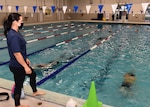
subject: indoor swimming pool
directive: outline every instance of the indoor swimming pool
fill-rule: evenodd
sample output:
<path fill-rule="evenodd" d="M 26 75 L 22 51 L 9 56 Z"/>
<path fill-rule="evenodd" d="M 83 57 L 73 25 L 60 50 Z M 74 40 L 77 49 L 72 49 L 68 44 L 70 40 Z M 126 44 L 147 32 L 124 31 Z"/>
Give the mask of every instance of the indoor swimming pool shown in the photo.
<path fill-rule="evenodd" d="M 33 66 L 40 64 L 47 64 L 54 61 L 59 62 L 53 66 L 47 66 L 44 68 L 38 69 L 40 68 L 35 69 L 37 76 L 37 83 L 38 87 L 48 90 L 84 99 L 87 99 L 91 82 L 91 81 L 95 81 L 97 93 L 98 100 L 105 104 L 110 105 L 116 107 L 149 107 L 150 91 L 149 87 L 150 85 L 150 63 L 150 41 L 149 37 L 150 31 L 150 26 L 142 25 L 131 25 L 111 24 L 91 23 L 67 22 L 62 23 L 56 23 L 40 25 L 29 26 L 25 26 L 21 32 L 24 36 L 27 42 L 27 48 L 28 56 Z M 4 36 L 0 36 L 0 77 L 9 80 L 13 80 L 13 77 L 8 68 L 8 64 L 9 58 L 7 50 L 6 41 Z M 128 72 L 131 72 L 135 74 L 136 80 L 130 90 L 126 90 L 122 91 L 120 88 L 123 81 L 123 75 Z M 28 78 L 26 78 L 25 85 L 28 84 Z M 1 31 L 0 35 L 2 35 Z"/>

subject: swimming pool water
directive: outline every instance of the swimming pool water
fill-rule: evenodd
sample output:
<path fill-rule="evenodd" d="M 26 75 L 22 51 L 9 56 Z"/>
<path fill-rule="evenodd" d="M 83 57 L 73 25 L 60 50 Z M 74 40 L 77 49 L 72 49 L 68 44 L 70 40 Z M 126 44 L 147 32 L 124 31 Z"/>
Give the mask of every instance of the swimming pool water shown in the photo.
<path fill-rule="evenodd" d="M 150 54 L 149 56 L 150 50 L 150 43 L 149 34 L 150 30 L 149 26 L 135 25 L 109 25 L 105 24 L 101 27 L 106 28 L 99 31 L 92 33 L 85 37 L 83 37 L 65 44 L 48 49 L 36 54 L 29 56 L 30 60 L 31 60 L 32 64 L 46 63 L 50 61 L 56 60 L 64 62 L 66 61 L 68 57 L 73 55 L 77 57 L 90 48 L 100 40 L 96 40 L 101 37 L 101 38 L 106 37 L 114 32 L 116 32 L 112 38 L 104 43 L 99 45 L 98 47 L 84 55 L 84 56 L 80 58 L 68 67 L 55 76 L 45 82 L 38 87 L 53 91 L 73 96 L 81 98 L 87 99 L 91 81 L 95 81 L 96 88 L 99 101 L 101 101 L 105 104 L 111 105 L 115 107 L 149 107 L 150 103 L 149 104 L 150 92 L 149 88 L 150 82 L 150 72 L 149 74 L 150 66 Z M 120 86 L 123 80 L 123 75 L 131 70 L 136 76 L 136 80 L 128 96 L 120 92 Z M 41 41 L 34 43 L 28 44 L 29 49 L 29 53 L 32 52 L 32 47 L 35 47 L 35 51 L 43 47 L 47 47 L 48 46 L 70 38 L 66 35 L 60 39 L 56 38 L 54 40 L 47 40 Z M 9 71 L 10 70 L 6 69 L 7 65 L 5 65 L 0 67 L 1 71 L 0 75 L 4 78 L 12 79 L 11 74 L 8 78 L 2 74 Z M 92 29 L 87 31 L 81 32 L 81 34 L 89 32 L 98 29 L 97 26 Z M 41 73 L 37 75 L 39 80 L 45 77 Z M 56 70 L 62 66 L 66 63 L 62 63 L 61 65 L 55 68 Z M 89 25 L 98 25 L 93 23 Z M 69 35 L 73 38 L 75 36 Z M 43 45 L 40 48 L 39 45 Z M 135 31 L 138 29 L 138 32 Z M 48 68 L 47 73 L 49 69 Z"/>

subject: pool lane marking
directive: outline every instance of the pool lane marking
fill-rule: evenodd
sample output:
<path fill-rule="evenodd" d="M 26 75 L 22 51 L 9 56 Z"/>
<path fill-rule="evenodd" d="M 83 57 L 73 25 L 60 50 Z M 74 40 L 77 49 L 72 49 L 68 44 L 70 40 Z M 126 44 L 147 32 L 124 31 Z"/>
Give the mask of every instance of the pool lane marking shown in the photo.
<path fill-rule="evenodd" d="M 40 52 L 47 49 L 52 48 L 56 46 L 62 45 L 66 43 L 70 42 L 79 38 L 83 37 L 83 33 L 82 35 L 80 35 L 77 37 L 66 40 L 61 42 L 57 43 L 56 44 L 49 47 L 44 48 L 29 54 L 27 55 L 29 56 Z M 99 31 L 101 30 L 95 30 L 95 32 Z M 89 34 L 94 32 L 92 31 L 93 32 L 89 32 Z"/>
<path fill-rule="evenodd" d="M 77 60 L 91 51 L 97 47 L 101 44 L 105 42 L 106 41 L 110 40 L 111 37 L 115 35 L 112 35 L 114 34 L 110 35 L 102 40 L 98 43 L 92 47 L 88 50 L 84 52 L 80 55 L 76 57 L 70 61 L 69 62 L 58 69 L 54 71 L 47 76 L 42 79 L 36 83 L 38 86 L 42 84 L 46 81 L 52 77 L 57 75 L 58 73 L 62 71 L 67 67 L 69 66 Z M 116 33 L 115 32 L 115 34 L 116 34 Z"/>
<path fill-rule="evenodd" d="M 52 30 L 41 31 L 43 32 L 37 32 L 29 34 L 25 34 L 25 36 L 31 36 L 35 34 L 40 34 L 47 33 L 52 31 L 56 31 L 60 30 L 56 28 Z M 68 29 L 66 28 L 71 27 L 70 26 L 61 28 L 62 29 Z M 90 26 L 90 28 L 95 26 L 92 25 L 91 27 L 90 25 L 86 28 L 89 28 Z M 79 28 L 78 30 L 83 30 L 83 28 Z M 37 30 L 41 29 L 42 28 L 37 28 Z M 82 26 L 85 26 L 85 24 L 82 24 Z M 71 28 L 74 28 L 75 26 L 72 27 L 72 25 Z M 77 26 L 78 26 L 78 25 L 77 24 Z M 81 26 L 81 25 L 80 24 L 80 26 Z M 47 28 L 48 28 L 48 27 L 47 26 Z"/>
<path fill-rule="evenodd" d="M 52 48 L 56 46 L 57 46 L 61 45 L 59 43 L 57 44 L 53 45 L 39 50 L 31 53 L 26 56 L 28 56 L 38 53 L 47 49 Z M 80 35 L 77 37 L 67 40 L 65 40 L 65 43 L 71 42 L 73 40 L 75 40 L 81 37 L 83 37 L 84 34 Z M 4 65 L 9 63 L 9 61 L 7 61 L 5 62 L 0 64 L 0 66 Z M 99 29 L 96 30 L 88 33 L 90 34 L 91 32 L 91 34 L 96 32 L 101 30 Z M 62 43 L 63 42 L 59 42 L 62 44 L 64 44 L 64 42 Z M 116 33 L 113 33 L 114 36 Z M 39 40 L 34 40 L 37 41 Z M 104 41 L 103 39 L 102 41 Z M 117 32 L 118 32 L 118 31 L 117 30 Z"/>
<path fill-rule="evenodd" d="M 35 34 L 33 33 L 29 33 L 31 34 L 25 34 L 25 36 L 31 36 Z"/>
<path fill-rule="evenodd" d="M 55 28 L 54 26 L 46 27 L 47 29 L 52 28 L 56 29 L 57 32 L 58 29 L 56 28 L 59 28 L 59 30 L 61 26 L 61 29 L 67 29 L 67 28 L 71 26 L 75 26 L 73 28 L 76 26 L 74 24 L 70 24 L 70 26 L 69 25 L 68 23 L 68 26 L 63 25 L 65 26 L 59 25 L 58 24 Z M 41 30 L 45 28 L 43 28 L 34 28 L 37 30 Z M 85 26 L 85 24 L 81 24 L 80 26 Z M 40 34 L 40 32 L 38 33 L 36 32 L 35 34 Z M 32 30 L 27 30 L 30 31 Z M 52 29 L 51 31 L 53 31 Z M 78 25 L 77 26 L 78 28 Z M 54 31 L 55 31 L 55 30 L 54 29 Z M 49 30 L 49 32 L 50 32 L 50 31 Z"/>
<path fill-rule="evenodd" d="M 50 38 L 51 37 L 55 37 L 53 36 L 46 36 L 44 37 L 31 40 L 29 40 L 29 43 L 41 40 Z M 61 32 L 63 33 L 55 34 L 55 36 L 56 36 L 68 34 L 68 32 Z M 92 27 L 88 27 L 91 28 L 96 27 L 94 26 L 90 26 Z M 79 31 L 79 29 L 77 30 L 74 31 Z M 86 27 L 86 29 L 87 29 L 87 28 Z M 83 30 L 84 29 L 82 29 L 82 30 Z M 28 41 L 27 42 L 28 44 Z M 81 29 L 80 29 L 80 30 L 81 30 Z"/>
<path fill-rule="evenodd" d="M 53 31 L 57 31 L 61 28 L 57 29 L 56 30 L 57 26 L 56 25 L 56 28 L 55 26 L 53 30 L 48 30 L 40 32 L 30 33 L 24 35 L 25 37 L 28 36 L 33 36 L 35 34 L 40 34 L 47 33 Z M 72 25 L 71 23 L 70 26 L 68 25 L 70 24 L 67 24 L 68 26 L 64 25 L 64 28 L 63 25 L 61 29 L 67 29 L 69 27 L 72 26 L 74 26 L 73 28 L 75 27 L 73 23 Z M 33 31 L 32 30 L 34 29 L 30 29 L 26 30 L 23 30 L 23 32 Z M 42 28 L 36 28 L 37 31 L 44 29 Z M 87 24 L 82 24 L 79 26 L 85 26 Z M 0 41 L 5 40 L 7 39 L 5 38 L 1 39 L 0 40 Z M 46 27 L 49 28 L 53 28 L 52 26 L 48 26 L 50 27 Z M 4 36 L 4 34 L 1 34 L 1 36 Z M 78 25 L 77 26 L 78 28 Z M 90 25 L 89 24 L 89 26 L 90 26 Z"/>
<path fill-rule="evenodd" d="M 51 30 L 44 31 L 40 32 L 30 33 L 24 35 L 25 37 L 32 36 L 35 34 L 40 34 L 47 33 L 53 31 L 58 31 L 60 29 L 56 29 L 56 26 L 55 29 Z M 70 26 L 68 25 L 69 28 L 71 26 L 72 27 L 73 25 L 73 29 L 75 27 L 74 24 L 70 24 Z M 23 30 L 23 32 L 32 31 L 34 29 L 30 30 L 32 29 L 28 30 Z M 36 30 L 42 30 L 44 28 L 36 28 Z M 6 40 L 6 38 L 2 38 L 4 39 L 0 39 L 0 41 Z M 82 24 L 79 26 L 85 26 L 87 24 Z M 67 27 L 65 25 L 64 28 L 60 28 L 63 29 L 67 29 Z M 38 39 L 37 37 L 35 40 L 32 41 L 38 41 L 36 39 Z M 6 49 L 4 47 L 0 49 Z M 88 25 L 90 26 L 87 27 L 94 27 L 92 26 Z M 31 41 L 33 40 L 29 40 L 29 44 L 30 42 Z M 52 27 L 50 26 L 50 28 L 54 28 Z M 76 31 L 71 31 L 74 32 Z M 49 28 L 48 26 L 47 28 Z M 77 24 L 77 26 L 78 26 L 78 25 Z M 79 29 L 78 28 L 78 30 L 79 30 Z M 47 37 L 46 36 L 46 38 L 47 38 Z"/>
<path fill-rule="evenodd" d="M 67 40 L 64 41 L 51 46 L 41 49 L 37 51 L 31 53 L 26 56 L 29 56 L 35 54 L 47 49 L 52 48 L 56 46 L 57 46 L 70 42 L 71 40 L 75 40 L 81 37 L 83 37 L 83 33 L 82 35 L 80 35 L 77 37 Z M 40 39 L 35 39 L 27 42 L 29 42 L 29 43 L 40 40 L 44 39 L 46 38 L 38 38 Z M 0 66 L 4 65 L 9 63 L 9 61 L 7 61 L 5 62 L 0 64 Z M 100 30 L 95 30 L 95 32 L 98 31 Z M 90 31 L 89 34 L 91 33 Z M 55 36 L 57 35 L 52 35 Z M 92 30 L 92 32 L 93 32 L 93 31 Z"/>
<path fill-rule="evenodd" d="M 58 36 L 67 34 L 69 32 L 63 32 L 58 34 L 47 36 L 46 36 L 39 38 L 34 39 L 26 41 L 28 43 L 36 42 L 37 41 L 51 38 L 55 36 Z M 74 31 L 79 31 L 79 29 L 75 30 L 72 30 L 71 33 L 76 32 Z M 1 48 L 0 49 L 0 50 L 5 49 L 8 47 L 3 47 Z M 93 28 L 93 26 L 89 26 L 91 27 L 87 27 L 89 28 Z M 5 38 L 2 40 L 6 40 L 6 38 Z M 87 29 L 86 27 L 85 29 Z"/>

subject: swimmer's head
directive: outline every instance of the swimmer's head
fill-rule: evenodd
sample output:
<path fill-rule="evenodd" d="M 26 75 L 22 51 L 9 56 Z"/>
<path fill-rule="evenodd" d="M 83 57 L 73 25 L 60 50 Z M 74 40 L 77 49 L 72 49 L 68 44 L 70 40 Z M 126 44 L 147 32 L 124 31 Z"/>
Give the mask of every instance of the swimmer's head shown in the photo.
<path fill-rule="evenodd" d="M 138 29 L 136 29 L 135 32 L 138 32 Z"/>
<path fill-rule="evenodd" d="M 131 73 L 126 73 L 124 76 L 124 82 L 126 82 L 132 84 L 136 79 L 135 74 Z"/>

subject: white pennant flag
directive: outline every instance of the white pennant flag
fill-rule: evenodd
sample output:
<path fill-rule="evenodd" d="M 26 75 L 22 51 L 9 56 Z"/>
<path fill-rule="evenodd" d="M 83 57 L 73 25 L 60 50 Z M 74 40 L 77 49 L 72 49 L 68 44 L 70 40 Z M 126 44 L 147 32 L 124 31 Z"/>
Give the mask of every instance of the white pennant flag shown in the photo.
<path fill-rule="evenodd" d="M 24 11 L 26 15 L 27 10 L 27 6 L 24 6 Z"/>
<path fill-rule="evenodd" d="M 63 6 L 63 11 L 65 15 L 67 8 L 67 6 Z"/>
<path fill-rule="evenodd" d="M 143 13 L 145 13 L 147 8 L 149 4 L 150 3 L 141 3 L 143 9 Z"/>
<path fill-rule="evenodd" d="M 12 7 L 12 6 L 8 6 L 8 11 L 10 14 Z"/>
<path fill-rule="evenodd" d="M 115 13 L 116 10 L 118 5 L 116 4 L 115 4 L 110 5 L 112 6 L 113 13 Z"/>
<path fill-rule="evenodd" d="M 91 5 L 86 5 L 86 10 L 88 15 L 89 14 L 91 7 Z"/>
<path fill-rule="evenodd" d="M 43 13 L 45 14 L 46 6 L 42 6 Z"/>

